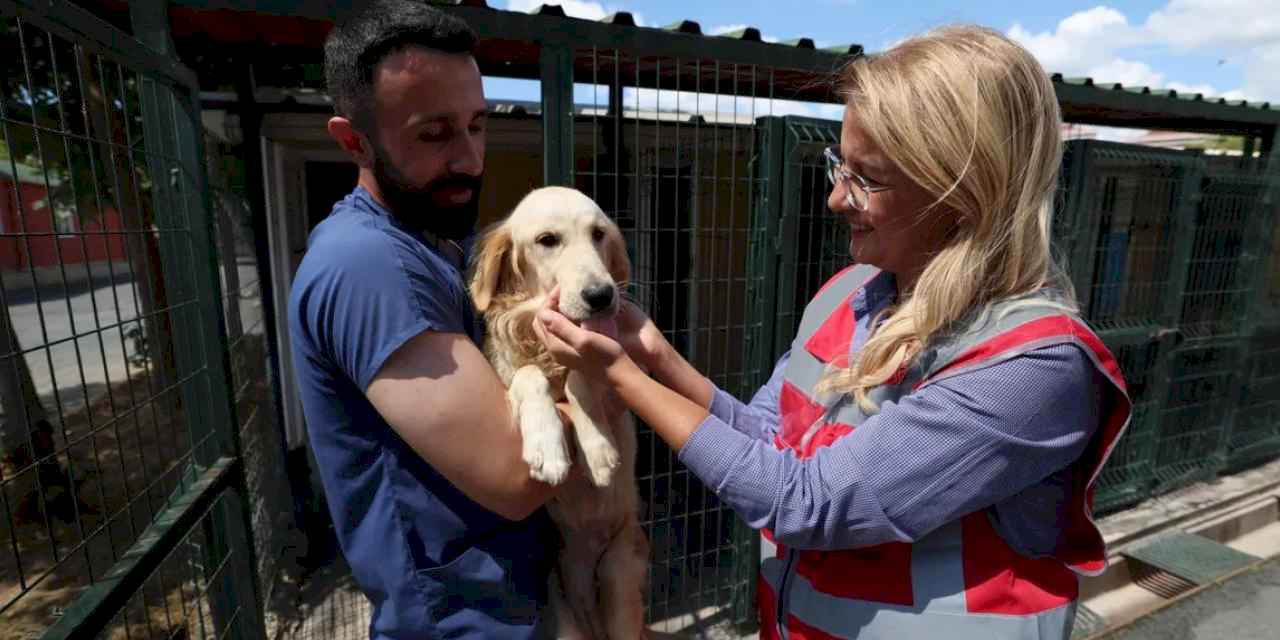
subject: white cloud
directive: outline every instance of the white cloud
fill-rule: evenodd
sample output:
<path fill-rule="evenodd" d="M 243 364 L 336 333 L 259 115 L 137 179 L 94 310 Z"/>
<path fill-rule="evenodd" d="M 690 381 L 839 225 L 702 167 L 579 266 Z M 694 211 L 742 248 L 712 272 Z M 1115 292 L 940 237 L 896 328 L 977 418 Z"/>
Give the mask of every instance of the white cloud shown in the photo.
<path fill-rule="evenodd" d="M 1028 48 L 1048 71 L 1071 76 L 1088 76 L 1100 83 L 1118 82 L 1126 85 L 1149 86 L 1230 99 L 1280 99 L 1280 75 L 1273 72 L 1280 63 L 1280 0 L 1170 0 L 1165 6 L 1147 16 L 1140 24 L 1131 23 L 1125 14 L 1111 7 L 1100 6 L 1073 14 L 1059 22 L 1054 30 L 1032 33 L 1016 22 L 1008 31 L 1008 35 Z M 1244 66 L 1245 83 L 1242 87 L 1226 91 L 1207 83 L 1188 84 L 1169 77 L 1143 61 L 1132 58 L 1136 50 L 1160 50 L 1220 56 L 1225 60 L 1241 60 Z"/>
<path fill-rule="evenodd" d="M 1013 24 L 1008 35 L 1022 44 L 1051 72 L 1059 71 L 1064 73 L 1081 72 L 1090 67 L 1110 62 L 1118 48 L 1134 43 L 1137 36 L 1124 14 L 1112 8 L 1101 6 L 1076 13 L 1059 22 L 1054 32 L 1031 33 L 1018 23 Z"/>
<path fill-rule="evenodd" d="M 607 7 L 601 3 L 581 0 L 508 0 L 507 10 L 529 13 L 535 11 L 544 4 L 559 5 L 569 17 L 598 21 L 614 13 L 626 10 L 618 8 Z M 647 25 L 640 14 L 632 12 L 633 17 L 637 25 L 642 26 Z"/>
<path fill-rule="evenodd" d="M 1232 48 L 1248 48 L 1274 43 L 1280 39 L 1280 0 L 1171 0 L 1166 6 L 1152 13 L 1145 23 L 1145 31 L 1157 40 L 1188 49 L 1211 47 Z"/>
<path fill-rule="evenodd" d="M 1104 63 L 1088 68 L 1083 75 L 1093 78 L 1100 83 L 1112 83 L 1117 82 L 1127 86 L 1142 86 L 1161 87 L 1165 84 L 1163 75 L 1155 71 L 1148 65 L 1142 62 L 1114 58 Z"/>

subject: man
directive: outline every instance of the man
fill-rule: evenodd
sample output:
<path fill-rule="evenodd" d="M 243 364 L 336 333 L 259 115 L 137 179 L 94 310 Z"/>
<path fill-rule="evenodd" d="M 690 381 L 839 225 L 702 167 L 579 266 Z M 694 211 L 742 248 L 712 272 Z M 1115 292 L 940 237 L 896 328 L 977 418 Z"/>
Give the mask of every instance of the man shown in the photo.
<path fill-rule="evenodd" d="M 328 132 L 359 166 L 359 184 L 313 232 L 291 293 L 289 313 L 291 340 L 311 443 L 342 549 L 357 581 L 373 603 L 372 638 L 484 637 L 518 638 L 535 636 L 556 542 L 542 506 L 553 489 L 530 478 L 502 385 L 478 348 L 481 328 L 467 294 L 463 272 L 475 220 L 484 160 L 486 107 L 479 70 L 472 53 L 477 37 L 466 24 L 423 3 L 406 0 L 377 0 L 335 26 L 325 45 L 326 76 L 337 114 L 328 122 Z"/>

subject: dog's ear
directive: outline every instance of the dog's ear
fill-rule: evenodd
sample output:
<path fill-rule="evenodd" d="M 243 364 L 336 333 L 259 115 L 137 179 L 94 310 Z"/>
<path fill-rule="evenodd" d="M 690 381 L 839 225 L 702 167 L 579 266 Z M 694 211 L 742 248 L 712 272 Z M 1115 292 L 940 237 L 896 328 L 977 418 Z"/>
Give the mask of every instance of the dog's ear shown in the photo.
<path fill-rule="evenodd" d="M 616 225 L 610 224 L 605 244 L 606 266 L 614 282 L 620 285 L 630 281 L 631 266 L 625 241 L 620 231 Z"/>
<path fill-rule="evenodd" d="M 473 260 L 472 275 L 470 281 L 470 292 L 477 312 L 483 314 L 491 304 L 495 296 L 514 290 L 517 274 L 511 272 L 511 268 L 515 266 L 514 244 L 510 229 L 506 224 L 499 223 L 484 234 L 480 242 L 480 247 Z"/>

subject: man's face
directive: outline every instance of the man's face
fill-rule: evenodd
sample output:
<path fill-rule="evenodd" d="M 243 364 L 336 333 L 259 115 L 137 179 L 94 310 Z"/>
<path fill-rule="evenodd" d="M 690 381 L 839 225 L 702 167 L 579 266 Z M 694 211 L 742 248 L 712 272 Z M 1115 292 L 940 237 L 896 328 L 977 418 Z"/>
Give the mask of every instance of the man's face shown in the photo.
<path fill-rule="evenodd" d="M 371 126 L 366 133 L 374 150 L 373 172 L 385 204 L 396 217 L 408 225 L 450 239 L 460 239 L 473 231 L 484 164 L 487 110 L 479 70 L 472 55 L 444 53 L 411 46 L 384 58 L 375 70 Z"/>

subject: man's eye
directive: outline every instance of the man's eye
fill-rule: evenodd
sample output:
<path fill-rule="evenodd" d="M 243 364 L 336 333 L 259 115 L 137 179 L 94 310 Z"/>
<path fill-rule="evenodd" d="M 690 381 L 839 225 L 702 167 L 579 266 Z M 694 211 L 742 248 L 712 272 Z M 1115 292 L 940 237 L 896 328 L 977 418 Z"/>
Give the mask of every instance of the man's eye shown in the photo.
<path fill-rule="evenodd" d="M 447 133 L 444 127 L 432 127 L 421 130 L 419 138 L 425 141 L 437 141 L 445 137 Z"/>
<path fill-rule="evenodd" d="M 540 245 L 547 248 L 553 248 L 559 245 L 560 239 L 556 234 L 546 233 L 536 237 L 536 242 Z"/>

